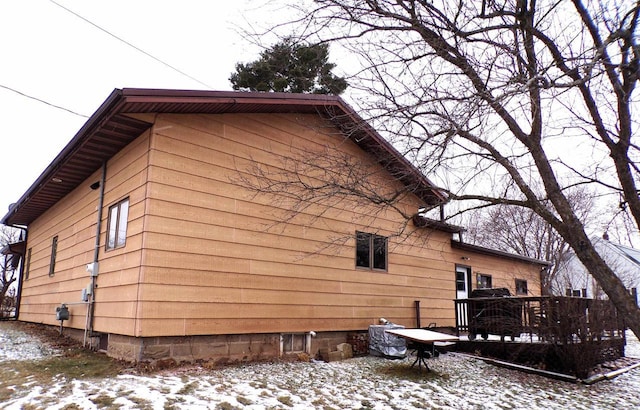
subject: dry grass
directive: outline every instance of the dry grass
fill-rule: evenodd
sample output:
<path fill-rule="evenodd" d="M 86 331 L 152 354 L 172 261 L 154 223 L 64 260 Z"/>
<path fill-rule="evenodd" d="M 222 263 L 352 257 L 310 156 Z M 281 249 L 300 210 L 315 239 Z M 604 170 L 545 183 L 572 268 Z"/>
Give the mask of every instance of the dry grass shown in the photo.
<path fill-rule="evenodd" d="M 58 355 L 38 360 L 15 360 L 0 362 L 0 402 L 4 402 L 20 391 L 28 391 L 35 386 L 49 385 L 58 380 L 90 379 L 110 377 L 114 377 L 125 367 L 124 363 L 119 362 L 100 354 L 84 349 L 76 342 L 60 336 L 54 331 L 50 331 L 41 327 L 37 328 L 18 322 L 1 322 L 0 325 L 4 327 L 12 327 L 31 334 L 41 340 L 43 344 L 54 346 L 60 352 Z"/>
<path fill-rule="evenodd" d="M 0 362 L 0 402 L 5 401 L 12 396 L 15 391 L 23 388 L 27 389 L 35 385 L 50 385 L 53 381 L 63 378 L 68 380 L 113 377 L 122 369 L 122 365 L 104 356 L 79 349 L 75 349 L 60 356 L 34 361 L 14 361 Z"/>

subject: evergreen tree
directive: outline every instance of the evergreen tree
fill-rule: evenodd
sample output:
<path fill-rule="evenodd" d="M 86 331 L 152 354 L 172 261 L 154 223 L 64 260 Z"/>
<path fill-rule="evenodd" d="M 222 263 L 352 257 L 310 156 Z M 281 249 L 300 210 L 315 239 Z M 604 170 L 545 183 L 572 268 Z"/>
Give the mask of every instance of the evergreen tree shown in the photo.
<path fill-rule="evenodd" d="M 236 72 L 231 75 L 230 80 L 234 90 L 251 91 L 267 91 L 301 93 L 328 94 L 340 95 L 349 85 L 344 78 L 334 75 L 331 71 L 336 65 L 328 62 L 328 44 L 304 45 L 298 44 L 289 38 L 262 52 L 259 59 L 253 62 L 245 64 L 241 63 L 236 64 Z"/>

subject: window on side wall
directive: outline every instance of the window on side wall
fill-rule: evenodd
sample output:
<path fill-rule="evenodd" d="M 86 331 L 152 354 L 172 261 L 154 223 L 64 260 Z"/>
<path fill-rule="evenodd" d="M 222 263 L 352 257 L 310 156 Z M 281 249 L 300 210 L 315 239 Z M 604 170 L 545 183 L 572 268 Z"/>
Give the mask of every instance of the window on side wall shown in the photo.
<path fill-rule="evenodd" d="M 129 202 L 129 198 L 127 198 L 109 207 L 106 249 L 109 250 L 124 247 L 126 242 L 126 237 Z"/>
<path fill-rule="evenodd" d="M 49 274 L 50 277 L 53 277 L 55 273 L 55 266 L 57 253 L 58 237 L 59 236 L 54 236 L 52 239 L 51 252 Z"/>
<path fill-rule="evenodd" d="M 356 267 L 387 271 L 387 256 L 388 252 L 387 239 L 386 237 L 358 231 L 356 234 Z"/>
<path fill-rule="evenodd" d="M 27 250 L 27 254 L 25 259 L 24 278 L 25 280 L 29 278 L 30 266 L 32 250 L 32 248 L 30 248 Z"/>
<path fill-rule="evenodd" d="M 301 333 L 294 333 L 290 334 L 281 334 L 281 345 L 282 353 L 294 353 L 307 352 L 308 335 Z"/>
<path fill-rule="evenodd" d="M 477 288 L 481 289 L 484 288 L 492 288 L 492 277 L 493 276 L 485 274 L 479 273 L 477 275 Z"/>
<path fill-rule="evenodd" d="M 516 295 L 526 295 L 528 294 L 528 290 L 527 281 L 525 280 L 520 279 L 516 279 L 515 282 Z"/>

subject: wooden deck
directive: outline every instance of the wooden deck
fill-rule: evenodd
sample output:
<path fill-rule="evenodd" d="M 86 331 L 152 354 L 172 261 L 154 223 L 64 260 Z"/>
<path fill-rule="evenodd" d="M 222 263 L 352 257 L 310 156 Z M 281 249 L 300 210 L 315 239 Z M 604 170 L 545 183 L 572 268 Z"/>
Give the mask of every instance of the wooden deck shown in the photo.
<path fill-rule="evenodd" d="M 486 356 L 560 372 L 570 373 L 583 378 L 589 370 L 597 364 L 624 356 L 625 336 L 624 322 L 610 301 L 583 298 L 551 296 L 547 297 L 514 297 L 455 299 L 456 323 L 457 333 L 461 338 L 457 350 L 477 353 Z"/>

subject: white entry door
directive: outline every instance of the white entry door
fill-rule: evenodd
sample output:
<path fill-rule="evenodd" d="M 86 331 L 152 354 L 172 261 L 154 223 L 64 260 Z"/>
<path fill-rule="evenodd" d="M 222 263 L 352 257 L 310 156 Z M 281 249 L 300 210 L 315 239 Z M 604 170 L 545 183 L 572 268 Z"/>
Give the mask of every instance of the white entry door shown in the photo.
<path fill-rule="evenodd" d="M 470 291 L 470 281 L 471 269 L 467 267 L 461 266 L 456 266 L 456 299 L 465 299 L 469 297 Z"/>

